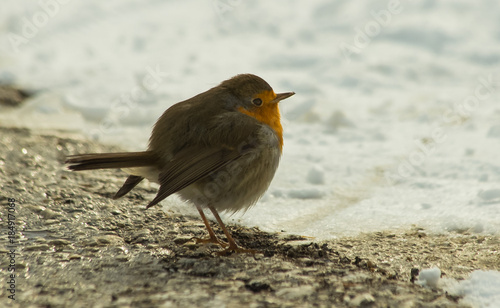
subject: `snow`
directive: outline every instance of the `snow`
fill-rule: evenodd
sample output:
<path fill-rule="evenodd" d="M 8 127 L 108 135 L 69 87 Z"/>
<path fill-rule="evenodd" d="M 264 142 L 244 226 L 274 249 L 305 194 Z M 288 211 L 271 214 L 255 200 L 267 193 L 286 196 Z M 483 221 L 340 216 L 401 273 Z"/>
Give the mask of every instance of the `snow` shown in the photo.
<path fill-rule="evenodd" d="M 429 269 L 422 269 L 419 274 L 418 279 L 416 283 L 424 287 L 437 288 L 443 288 L 445 291 L 454 296 L 461 296 L 460 303 L 472 306 L 477 308 L 498 307 L 498 303 L 500 303 L 500 272 L 496 271 L 489 271 L 477 270 L 472 272 L 468 279 L 459 281 L 453 279 L 445 278 L 441 279 L 441 270 L 436 267 Z"/>
<path fill-rule="evenodd" d="M 322 170 L 321 166 L 317 166 L 315 165 L 310 168 L 307 174 L 307 178 L 306 179 L 308 183 L 312 184 L 321 185 L 325 183 L 325 174 L 324 170 Z"/>
<path fill-rule="evenodd" d="M 431 288 L 435 288 L 438 286 L 438 282 L 441 276 L 441 271 L 440 269 L 435 267 L 435 268 L 421 270 L 418 277 L 417 283 L 423 286 L 426 286 Z"/>
<path fill-rule="evenodd" d="M 0 17 L 0 82 L 18 84 L 36 94 L 19 110 L 0 112 L 0 123 L 43 129 L 57 128 L 84 133 L 90 138 L 136 150 L 145 149 L 152 124 L 169 106 L 203 91 L 238 73 L 254 73 L 266 79 L 277 92 L 293 91 L 298 94 L 281 104 L 285 145 L 281 163 L 271 187 L 259 203 L 245 213 L 224 216 L 225 220 L 272 231 L 282 231 L 325 239 L 365 232 L 419 226 L 436 233 L 467 232 L 498 235 L 500 228 L 499 100 L 500 62 L 499 4 L 497 0 L 478 3 L 467 1 L 371 1 L 362 5 L 352 1 L 205 1 L 64 1 L 60 0 L 30 1 L 4 0 Z M 196 211 L 173 196 L 162 203 L 165 209 L 196 215 Z"/>
<path fill-rule="evenodd" d="M 500 272 L 494 271 L 486 271 L 478 270 L 471 273 L 469 279 L 453 283 L 449 282 L 445 288 L 450 294 L 465 297 L 459 302 L 478 308 L 488 307 L 491 308 L 498 307 L 500 300 Z"/>
<path fill-rule="evenodd" d="M 34 1 L 3 0 L 0 16 L 0 82 L 17 84 L 35 94 L 20 109 L 0 111 L 0 123 L 42 130 L 60 129 L 82 133 L 93 139 L 135 150 L 145 149 L 152 124 L 169 106 L 203 91 L 238 73 L 254 73 L 266 79 L 276 91 L 293 91 L 298 94 L 281 104 L 285 143 L 282 161 L 272 184 L 259 203 L 245 213 L 224 216 L 224 220 L 275 232 L 280 231 L 314 237 L 319 240 L 366 232 L 419 226 L 436 233 L 468 232 L 500 235 L 500 106 L 498 102 L 500 95 L 500 3 L 496 1 L 374 1 L 366 2 L 314 0 L 308 1 L 168 1 L 150 0 L 138 2 L 129 0 L 89 1 L 50 0 Z M 491 307 L 500 302 L 500 272 L 475 270 L 468 280 L 453 283 L 448 291 L 465 297 L 464 301 L 476 307 Z M 173 196 L 162 203 L 166 210 L 197 215 L 196 211 Z M 435 288 L 441 280 L 439 268 L 421 271 L 419 280 L 423 284 Z"/>

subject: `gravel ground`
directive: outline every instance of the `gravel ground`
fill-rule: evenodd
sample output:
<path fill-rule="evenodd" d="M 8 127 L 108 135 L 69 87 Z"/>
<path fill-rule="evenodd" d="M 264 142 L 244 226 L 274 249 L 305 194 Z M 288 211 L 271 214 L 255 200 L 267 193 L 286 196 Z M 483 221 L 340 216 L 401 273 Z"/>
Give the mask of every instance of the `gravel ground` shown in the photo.
<path fill-rule="evenodd" d="M 0 237 L 1 266 L 0 273 L 0 303 L 15 307 L 299 307 L 463 307 L 460 297 L 447 294 L 444 290 L 424 288 L 412 282 L 412 275 L 419 269 L 439 266 L 445 278 L 464 279 L 475 269 L 500 269 L 499 254 L 500 237 L 470 234 L 466 231 L 460 234 L 433 235 L 416 226 L 408 230 L 369 233 L 322 242 L 298 236 L 266 233 L 257 229 L 233 225 L 228 226 L 240 246 L 261 251 L 256 254 L 219 255 L 220 247 L 198 244 L 192 237 L 206 237 L 206 230 L 200 218 L 163 212 L 158 206 L 145 211 L 148 198 L 156 191 L 144 183 L 119 201 L 110 199 L 125 179 L 125 174 L 118 170 L 103 170 L 77 173 L 65 170 L 62 163 L 66 155 L 79 153 L 115 151 L 119 149 L 87 141 L 64 132 L 42 134 L 24 129 L 0 127 L 0 181 L 3 199 L 0 215 L 2 221 Z M 8 236 L 9 198 L 15 199 L 11 220 L 15 227 L 15 245 L 11 248 Z M 9 265 L 15 261 L 15 302 L 7 297 L 12 294 L 5 286 L 11 284 Z M 218 235 L 224 238 L 220 229 L 216 228 Z"/>

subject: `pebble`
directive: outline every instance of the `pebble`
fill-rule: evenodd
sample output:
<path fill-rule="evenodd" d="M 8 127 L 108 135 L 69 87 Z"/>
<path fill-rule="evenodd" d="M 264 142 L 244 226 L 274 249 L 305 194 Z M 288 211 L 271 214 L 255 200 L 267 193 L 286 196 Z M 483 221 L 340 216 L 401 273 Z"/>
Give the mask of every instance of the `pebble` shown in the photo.
<path fill-rule="evenodd" d="M 123 242 L 123 239 L 120 237 L 116 235 L 102 235 L 104 236 L 100 236 L 96 237 L 96 242 L 99 244 L 105 244 L 105 245 L 113 243 L 118 243 Z"/>
<path fill-rule="evenodd" d="M 24 251 L 45 251 L 50 249 L 50 246 L 46 244 L 39 244 L 41 245 L 36 245 L 26 246 L 24 249 Z"/>
<path fill-rule="evenodd" d="M 138 243 L 150 241 L 151 239 L 151 235 L 149 230 L 147 229 L 142 229 L 142 230 L 135 232 L 132 237 L 134 242 Z"/>
<path fill-rule="evenodd" d="M 120 256 L 116 256 L 115 259 L 116 261 L 121 262 L 125 262 L 129 261 L 129 257 L 125 255 L 118 255 Z"/>
<path fill-rule="evenodd" d="M 49 245 L 60 246 L 70 245 L 71 243 L 70 241 L 62 239 L 56 239 L 54 240 L 50 240 L 48 243 Z"/>
<path fill-rule="evenodd" d="M 114 209 L 109 212 L 114 215 L 119 215 L 123 213 L 121 211 L 117 209 Z"/>
<path fill-rule="evenodd" d="M 357 295 L 354 298 L 349 301 L 349 305 L 353 307 L 369 307 L 369 305 L 371 305 L 375 303 L 375 298 L 369 293 L 365 293 Z"/>
<path fill-rule="evenodd" d="M 60 223 L 61 221 L 57 219 L 48 219 L 44 221 L 44 224 L 47 225 L 52 225 Z"/>
<path fill-rule="evenodd" d="M 175 244 L 181 245 L 186 243 L 192 240 L 192 237 L 184 236 L 179 236 L 175 238 L 173 239 L 175 240 L 173 240 Z"/>
<path fill-rule="evenodd" d="M 291 300 L 295 300 L 305 298 L 313 294 L 315 290 L 314 286 L 309 285 L 305 285 L 305 286 L 296 287 L 284 288 L 276 291 L 276 296 L 286 298 L 284 299 Z"/>
<path fill-rule="evenodd" d="M 40 212 L 43 218 L 48 219 L 56 219 L 62 216 L 61 214 L 52 210 L 47 208 L 47 209 L 44 210 Z"/>

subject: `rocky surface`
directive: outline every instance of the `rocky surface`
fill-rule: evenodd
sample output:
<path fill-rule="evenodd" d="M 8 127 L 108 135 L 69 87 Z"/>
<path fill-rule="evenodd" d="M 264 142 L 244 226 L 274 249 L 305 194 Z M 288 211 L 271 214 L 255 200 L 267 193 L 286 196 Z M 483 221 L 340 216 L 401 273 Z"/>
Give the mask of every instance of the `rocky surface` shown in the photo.
<path fill-rule="evenodd" d="M 0 303 L 15 307 L 295 307 L 302 306 L 325 307 L 462 307 L 459 297 L 448 294 L 443 290 L 424 288 L 412 282 L 419 269 L 438 266 L 447 278 L 464 279 L 475 269 L 500 269 L 498 248 L 500 244 L 500 237 L 469 234 L 432 235 L 417 227 L 407 230 L 371 233 L 320 242 L 298 236 L 265 233 L 254 229 L 229 224 L 230 230 L 241 246 L 261 251 L 256 254 L 219 255 L 220 247 L 198 244 L 193 237 L 206 237 L 206 230 L 200 218 L 162 212 L 160 207 L 144 210 L 147 200 L 156 191 L 143 183 L 119 201 L 110 199 L 126 178 L 120 170 L 103 170 L 78 173 L 65 170 L 62 163 L 66 155 L 80 153 L 114 151 L 118 149 L 67 136 L 62 132 L 52 135 L 43 135 L 24 129 L 0 128 L 0 184 L 2 191 L 0 250 L 2 254 L 0 274 Z M 8 253 L 15 249 L 15 301 L 9 300 L 9 264 L 12 260 Z M 15 247 L 10 247 L 8 233 L 9 197 L 15 211 L 11 221 L 15 227 Z M 220 229 L 216 228 L 218 235 L 224 238 Z"/>

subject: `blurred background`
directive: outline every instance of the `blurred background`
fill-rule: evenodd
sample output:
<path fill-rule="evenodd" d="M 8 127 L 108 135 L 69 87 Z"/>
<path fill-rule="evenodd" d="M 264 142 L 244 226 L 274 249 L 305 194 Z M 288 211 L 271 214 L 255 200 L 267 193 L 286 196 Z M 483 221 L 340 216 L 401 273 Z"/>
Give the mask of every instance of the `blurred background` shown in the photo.
<path fill-rule="evenodd" d="M 261 76 L 277 91 L 296 91 L 296 95 L 281 105 L 285 132 L 285 146 L 281 165 L 269 190 L 261 201 L 244 215 L 236 214 L 225 219 L 270 231 L 284 231 L 323 238 L 376 230 L 406 228 L 415 224 L 437 233 L 456 232 L 499 233 L 500 226 L 500 3 L 496 1 L 306 1 L 252 1 L 230 0 L 182 1 L 63 1 L 51 0 L 31 1 L 3 0 L 0 18 L 0 83 L 22 89 L 29 97 L 17 106 L 0 106 L 0 125 L 29 127 L 41 132 L 60 130 L 79 133 L 99 142 L 118 144 L 128 150 L 141 150 L 146 147 L 151 127 L 164 110 L 173 104 L 202 92 L 239 73 L 251 73 Z M 174 197 L 162 203 L 170 210 L 197 214 Z"/>

